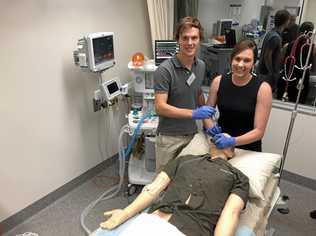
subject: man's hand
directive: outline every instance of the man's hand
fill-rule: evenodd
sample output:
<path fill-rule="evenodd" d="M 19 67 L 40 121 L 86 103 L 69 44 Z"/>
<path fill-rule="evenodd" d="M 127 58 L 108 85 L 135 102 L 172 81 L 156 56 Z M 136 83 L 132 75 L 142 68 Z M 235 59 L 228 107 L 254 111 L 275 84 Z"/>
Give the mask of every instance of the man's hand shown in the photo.
<path fill-rule="evenodd" d="M 216 109 L 210 106 L 202 106 L 192 111 L 192 119 L 196 120 L 199 119 L 207 119 L 212 117 L 216 113 Z"/>
<path fill-rule="evenodd" d="M 116 209 L 104 213 L 105 216 L 110 216 L 110 218 L 104 222 L 101 223 L 100 226 L 102 228 L 111 230 L 112 229 L 118 226 L 124 222 L 128 219 L 128 215 L 125 210 L 120 209 Z"/>
<path fill-rule="evenodd" d="M 219 133 L 221 134 L 216 134 L 214 137 L 215 142 L 214 142 L 217 148 L 219 149 L 223 149 L 231 147 L 234 147 L 236 144 L 236 139 L 234 137 L 228 136 L 223 133 Z"/>

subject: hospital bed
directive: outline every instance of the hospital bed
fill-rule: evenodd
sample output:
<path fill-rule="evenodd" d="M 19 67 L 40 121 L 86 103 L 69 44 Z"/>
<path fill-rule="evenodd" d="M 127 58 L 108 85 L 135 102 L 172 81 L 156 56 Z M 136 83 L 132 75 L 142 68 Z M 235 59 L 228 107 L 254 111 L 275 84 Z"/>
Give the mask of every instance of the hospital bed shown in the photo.
<path fill-rule="evenodd" d="M 280 190 L 278 184 L 278 174 L 275 174 L 275 171 L 278 166 L 281 159 L 281 156 L 277 154 L 267 153 L 262 153 L 238 149 L 234 150 L 237 156 L 230 160 L 231 164 L 242 171 L 249 178 L 250 190 L 249 200 L 245 208 L 241 214 L 238 226 L 236 232 L 236 236 L 260 236 L 266 235 L 266 230 L 270 214 L 277 202 L 280 196 Z M 209 148 L 209 142 L 203 133 L 197 133 L 188 146 L 178 155 L 180 156 L 189 154 L 200 155 L 207 153 Z M 98 229 L 89 236 L 115 236 L 128 229 L 129 221 L 133 221 L 133 218 L 112 231 L 109 231 Z"/>
<path fill-rule="evenodd" d="M 250 198 L 247 204 L 245 211 L 241 215 L 239 220 L 239 224 L 237 229 L 236 236 L 241 236 L 245 235 L 254 236 L 261 236 L 266 235 L 267 228 L 269 217 L 280 196 L 280 190 L 278 186 L 278 177 L 275 175 L 271 175 L 264 190 L 265 200 L 256 199 L 254 198 Z M 268 235 L 271 236 L 271 234 Z"/>

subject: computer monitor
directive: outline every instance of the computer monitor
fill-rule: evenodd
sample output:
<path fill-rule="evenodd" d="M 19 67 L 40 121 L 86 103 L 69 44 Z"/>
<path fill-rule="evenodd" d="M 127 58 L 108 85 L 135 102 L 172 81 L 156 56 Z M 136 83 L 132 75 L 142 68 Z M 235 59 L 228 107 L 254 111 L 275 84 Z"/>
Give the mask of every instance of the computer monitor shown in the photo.
<path fill-rule="evenodd" d="M 233 20 L 231 19 L 222 19 L 217 22 L 217 35 L 225 35 L 225 30 L 230 29 L 232 28 Z"/>
<path fill-rule="evenodd" d="M 174 56 L 179 50 L 179 46 L 176 40 L 155 40 L 155 65 L 158 66 L 165 60 Z"/>
<path fill-rule="evenodd" d="M 94 72 L 97 72 L 102 71 L 108 68 L 113 66 L 115 64 L 114 55 L 113 36 L 114 36 L 113 32 L 100 32 L 96 33 L 93 33 L 89 34 L 85 37 L 87 42 L 88 59 L 89 65 L 89 69 Z"/>

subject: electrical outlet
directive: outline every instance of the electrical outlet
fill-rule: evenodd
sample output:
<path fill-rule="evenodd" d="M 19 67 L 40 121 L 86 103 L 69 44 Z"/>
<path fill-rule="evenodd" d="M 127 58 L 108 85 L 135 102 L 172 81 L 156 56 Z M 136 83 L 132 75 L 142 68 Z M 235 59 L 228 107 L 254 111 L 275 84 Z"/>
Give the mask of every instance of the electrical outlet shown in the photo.
<path fill-rule="evenodd" d="M 102 95 L 100 89 L 98 89 L 94 91 L 93 105 L 93 109 L 95 113 L 96 112 L 102 109 Z"/>
<path fill-rule="evenodd" d="M 100 110 L 101 110 L 102 106 L 102 104 L 101 100 L 96 100 L 98 99 L 93 98 L 93 106 L 94 112 L 96 112 Z"/>
<path fill-rule="evenodd" d="M 102 96 L 101 91 L 102 90 L 98 89 L 94 91 L 94 98 L 95 100 L 99 100 L 102 101 Z"/>

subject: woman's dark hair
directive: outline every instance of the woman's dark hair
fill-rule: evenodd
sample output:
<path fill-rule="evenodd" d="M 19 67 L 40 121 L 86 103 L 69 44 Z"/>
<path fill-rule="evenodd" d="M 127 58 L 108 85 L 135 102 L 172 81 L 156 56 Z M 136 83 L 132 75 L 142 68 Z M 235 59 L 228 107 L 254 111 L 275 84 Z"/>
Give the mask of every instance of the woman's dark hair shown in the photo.
<path fill-rule="evenodd" d="M 311 22 L 308 21 L 304 22 L 300 25 L 299 30 L 300 33 L 305 33 L 306 31 L 306 33 L 310 32 L 314 30 L 314 24 Z"/>
<path fill-rule="evenodd" d="M 234 57 L 243 51 L 247 49 L 252 49 L 254 57 L 254 65 L 256 61 L 258 56 L 258 51 L 256 43 L 253 40 L 249 39 L 242 39 L 236 44 L 231 54 L 231 61 L 232 61 Z"/>
<path fill-rule="evenodd" d="M 199 32 L 200 40 L 203 40 L 204 36 L 204 31 L 203 27 L 202 27 L 200 22 L 197 18 L 189 16 L 182 18 L 177 25 L 175 33 L 175 39 L 178 41 L 180 37 L 180 36 L 185 29 L 194 27 L 195 28 L 199 29 Z"/>

